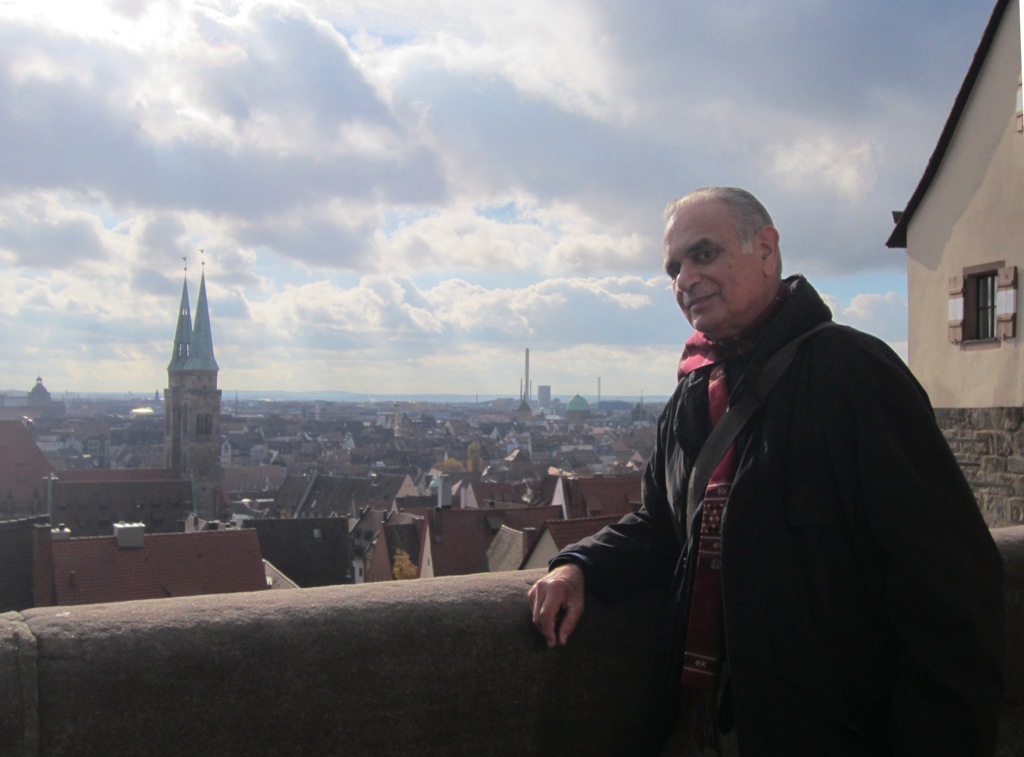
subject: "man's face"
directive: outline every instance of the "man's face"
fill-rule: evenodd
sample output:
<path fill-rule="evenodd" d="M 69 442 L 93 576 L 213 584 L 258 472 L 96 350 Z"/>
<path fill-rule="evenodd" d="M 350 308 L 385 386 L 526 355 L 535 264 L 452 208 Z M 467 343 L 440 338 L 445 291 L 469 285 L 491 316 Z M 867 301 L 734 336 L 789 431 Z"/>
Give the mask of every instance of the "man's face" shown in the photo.
<path fill-rule="evenodd" d="M 723 201 L 700 201 L 682 207 L 667 223 L 664 239 L 664 269 L 672 280 L 677 302 L 692 327 L 714 340 L 735 336 L 749 328 L 766 309 L 776 294 L 779 278 L 778 233 L 772 226 L 765 226 L 751 239 L 751 250 L 747 252 L 729 214 L 728 206 Z"/>

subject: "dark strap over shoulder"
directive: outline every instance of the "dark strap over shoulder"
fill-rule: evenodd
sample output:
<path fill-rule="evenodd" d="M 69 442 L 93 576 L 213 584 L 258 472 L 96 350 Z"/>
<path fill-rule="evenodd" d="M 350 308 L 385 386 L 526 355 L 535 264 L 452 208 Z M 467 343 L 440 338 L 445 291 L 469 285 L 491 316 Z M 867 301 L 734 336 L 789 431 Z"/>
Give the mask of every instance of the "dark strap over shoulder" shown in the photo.
<path fill-rule="evenodd" d="M 804 332 L 780 348 L 764 365 L 754 383 L 735 405 L 729 408 L 714 428 L 702 447 L 691 473 L 687 493 L 687 522 L 692 521 L 692 515 L 699 503 L 697 496 L 702 500 L 711 474 L 730 446 L 739 432 L 763 401 L 773 386 L 789 365 L 796 353 L 798 346 L 805 340 L 822 330 L 835 325 L 833 321 L 825 321 Z"/>

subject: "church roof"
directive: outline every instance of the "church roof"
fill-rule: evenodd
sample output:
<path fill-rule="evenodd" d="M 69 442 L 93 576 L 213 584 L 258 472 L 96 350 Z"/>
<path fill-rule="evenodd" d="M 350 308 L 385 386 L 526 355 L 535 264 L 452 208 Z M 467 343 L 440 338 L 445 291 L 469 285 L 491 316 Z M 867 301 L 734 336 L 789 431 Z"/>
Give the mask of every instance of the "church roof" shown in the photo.
<path fill-rule="evenodd" d="M 567 403 L 566 410 L 569 411 L 585 411 L 589 410 L 589 404 L 585 398 L 577 394 Z"/>
<path fill-rule="evenodd" d="M 168 365 L 168 371 L 174 371 L 183 370 L 189 354 L 192 336 L 192 324 L 186 278 L 183 285 L 173 349 L 170 363 Z"/>
<path fill-rule="evenodd" d="M 183 284 L 177 324 L 171 360 L 167 367 L 169 372 L 189 370 L 210 371 L 218 371 L 219 367 L 214 356 L 212 333 L 205 284 L 205 274 L 202 274 L 194 324 L 192 320 L 189 304 L 187 285 L 187 279 Z"/>
<path fill-rule="evenodd" d="M 45 398 L 49 399 L 50 394 L 43 384 L 43 381 L 41 377 L 37 377 L 35 384 L 29 393 L 29 397 Z"/>
<path fill-rule="evenodd" d="M 214 357 L 212 334 L 205 285 L 205 273 L 201 278 L 200 289 L 197 304 L 197 311 L 192 334 L 191 348 L 184 369 L 191 370 L 218 371 L 219 367 Z"/>

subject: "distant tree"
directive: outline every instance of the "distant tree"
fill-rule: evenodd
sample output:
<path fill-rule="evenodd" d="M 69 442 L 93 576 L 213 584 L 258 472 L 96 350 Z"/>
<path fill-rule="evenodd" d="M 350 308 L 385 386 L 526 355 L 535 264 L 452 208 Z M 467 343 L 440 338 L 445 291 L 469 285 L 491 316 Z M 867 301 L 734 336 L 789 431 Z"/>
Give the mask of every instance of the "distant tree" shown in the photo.
<path fill-rule="evenodd" d="M 396 580 L 400 580 L 415 579 L 419 577 L 419 570 L 412 562 L 408 553 L 399 547 L 395 552 L 393 567 L 393 575 Z"/>
<path fill-rule="evenodd" d="M 473 472 L 480 472 L 483 467 L 480 443 L 473 441 L 475 442 L 470 443 L 467 450 L 467 468 Z"/>
<path fill-rule="evenodd" d="M 466 470 L 466 466 L 460 461 L 455 458 L 448 458 L 436 466 L 442 473 L 447 474 L 461 473 Z"/>

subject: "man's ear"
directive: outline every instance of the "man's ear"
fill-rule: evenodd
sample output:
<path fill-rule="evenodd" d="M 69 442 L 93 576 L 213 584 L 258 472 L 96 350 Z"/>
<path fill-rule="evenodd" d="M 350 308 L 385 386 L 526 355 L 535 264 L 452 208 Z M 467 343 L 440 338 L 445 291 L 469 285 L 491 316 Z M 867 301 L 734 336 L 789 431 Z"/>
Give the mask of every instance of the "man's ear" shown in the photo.
<path fill-rule="evenodd" d="M 759 230 L 754 238 L 754 251 L 761 259 L 766 274 L 773 275 L 778 273 L 781 262 L 778 255 L 780 234 L 774 226 L 766 225 Z"/>

